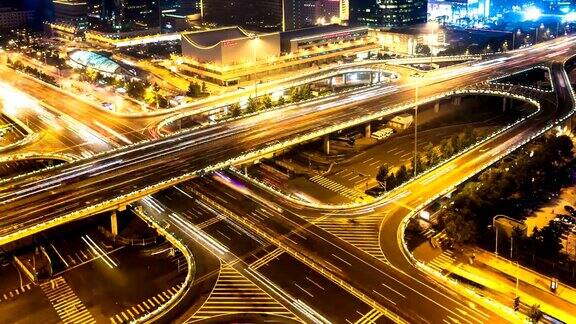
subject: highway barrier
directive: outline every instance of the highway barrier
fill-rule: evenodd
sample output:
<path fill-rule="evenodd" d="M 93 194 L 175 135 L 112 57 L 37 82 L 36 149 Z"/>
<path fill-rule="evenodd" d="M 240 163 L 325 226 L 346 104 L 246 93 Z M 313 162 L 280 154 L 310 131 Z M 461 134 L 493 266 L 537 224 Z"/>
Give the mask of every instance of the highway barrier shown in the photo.
<path fill-rule="evenodd" d="M 244 225 L 261 237 L 277 246 L 292 256 L 324 276 L 364 302 L 382 313 L 388 318 L 396 323 L 408 323 L 407 321 L 378 303 L 341 278 L 335 275 L 317 262 L 303 254 L 297 250 L 292 248 L 276 237 L 263 230 L 246 217 L 240 216 L 230 211 L 208 197 L 193 189 L 195 195 L 199 196 L 203 200 L 227 217 L 234 220 L 239 223 Z"/>
<path fill-rule="evenodd" d="M 406 259 L 415 267 L 425 272 L 433 275 L 443 283 L 449 284 L 451 288 L 464 293 L 488 307 L 500 310 L 509 316 L 509 318 L 513 318 L 520 322 L 526 322 L 528 319 L 524 316 L 514 312 L 512 308 L 503 305 L 478 293 L 474 290 L 463 286 L 457 280 L 448 278 L 444 276 L 438 271 L 421 262 L 415 258 L 409 249 L 404 239 L 406 227 L 412 218 L 418 217 L 420 211 L 441 197 L 452 191 L 478 173 L 486 169 L 506 156 L 520 148 L 535 139 L 541 136 L 554 127 L 567 119 L 572 117 L 576 111 L 576 103 L 574 89 L 568 85 L 572 104 L 571 110 L 565 115 L 553 121 L 543 128 L 535 133 L 527 139 L 519 143 L 507 150 L 496 155 L 489 161 L 479 166 L 467 176 L 430 198 L 423 202 L 404 218 L 398 229 L 397 238 L 399 244 Z M 565 68 L 563 68 L 564 83 L 570 85 L 569 78 Z"/>
<path fill-rule="evenodd" d="M 189 291 L 192 285 L 195 269 L 195 261 L 192 254 L 186 245 L 175 237 L 172 233 L 168 232 L 164 227 L 159 224 L 151 217 L 147 215 L 138 207 L 133 209 L 135 214 L 145 221 L 152 227 L 156 229 L 160 235 L 164 236 L 170 243 L 181 251 L 187 262 L 188 271 L 184 282 L 175 294 L 170 297 L 167 302 L 150 312 L 142 315 L 141 317 L 133 321 L 132 323 L 150 323 L 158 321 L 168 314 L 183 298 L 185 294 Z"/>
<path fill-rule="evenodd" d="M 370 202 L 354 202 L 342 204 L 314 203 L 304 200 L 299 197 L 282 191 L 252 177 L 246 175 L 233 168 L 232 171 L 240 177 L 264 189 L 293 203 L 317 209 L 336 210 L 341 210 L 366 207 L 370 205 L 382 204 L 395 195 L 403 190 L 404 186 L 426 175 L 440 167 L 465 154 L 487 141 L 516 126 L 540 112 L 540 104 L 535 100 L 530 98 L 512 94 L 503 91 L 483 90 L 470 90 L 461 90 L 452 92 L 441 98 L 444 98 L 456 95 L 469 94 L 494 95 L 511 98 L 524 101 L 536 107 L 536 111 L 529 115 L 520 119 L 514 123 L 499 129 L 490 134 L 485 138 L 449 158 L 419 174 L 396 188 Z M 426 99 L 419 101 L 419 105 L 441 99 L 435 96 L 432 100 Z M 408 109 L 413 106 L 408 106 Z"/>

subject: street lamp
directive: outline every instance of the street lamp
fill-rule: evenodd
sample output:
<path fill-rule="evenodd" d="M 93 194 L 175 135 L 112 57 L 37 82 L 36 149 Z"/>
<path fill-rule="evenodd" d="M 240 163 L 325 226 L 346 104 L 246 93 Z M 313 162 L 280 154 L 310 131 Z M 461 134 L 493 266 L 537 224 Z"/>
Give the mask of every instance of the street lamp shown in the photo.
<path fill-rule="evenodd" d="M 540 26 L 536 28 L 535 35 L 535 39 L 534 44 L 536 45 L 538 42 L 538 37 L 539 29 L 543 29 L 544 27 L 543 23 L 542 22 Z"/>
<path fill-rule="evenodd" d="M 495 255 L 498 255 L 498 229 L 496 225 L 496 218 L 500 215 L 497 215 L 493 217 L 493 220 L 492 225 L 495 231 Z"/>
<path fill-rule="evenodd" d="M 417 133 L 418 113 L 418 99 L 419 83 L 420 82 L 416 81 L 415 92 L 415 104 L 414 131 L 414 158 L 413 163 L 414 173 L 414 177 L 416 177 L 417 173 L 417 162 L 418 164 L 417 157 Z"/>
<path fill-rule="evenodd" d="M 513 37 L 512 42 L 512 50 L 516 49 L 515 48 L 515 40 L 517 33 L 520 37 L 521 33 L 520 29 L 516 30 L 518 31 L 512 33 Z"/>

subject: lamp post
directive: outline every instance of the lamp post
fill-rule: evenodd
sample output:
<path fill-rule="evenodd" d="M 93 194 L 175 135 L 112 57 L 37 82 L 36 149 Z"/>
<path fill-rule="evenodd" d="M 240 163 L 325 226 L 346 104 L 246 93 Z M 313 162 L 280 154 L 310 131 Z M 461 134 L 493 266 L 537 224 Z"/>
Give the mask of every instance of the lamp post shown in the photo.
<path fill-rule="evenodd" d="M 516 34 L 521 35 L 520 29 L 516 30 L 518 31 L 512 33 L 513 37 L 512 42 L 512 50 L 516 49 L 515 48 L 515 42 Z"/>
<path fill-rule="evenodd" d="M 497 215 L 493 217 L 493 220 L 492 225 L 495 231 L 495 255 L 498 255 L 498 228 L 496 226 L 496 218 L 499 216 Z"/>
<path fill-rule="evenodd" d="M 536 28 L 535 35 L 535 39 L 534 44 L 536 45 L 538 42 L 538 37 L 539 29 L 545 28 L 544 27 L 543 23 L 538 27 Z"/>
<path fill-rule="evenodd" d="M 415 90 L 415 108 L 414 129 L 414 159 L 413 163 L 414 173 L 414 177 L 416 177 L 417 173 L 417 162 L 418 164 L 417 157 L 417 133 L 418 113 L 418 97 L 419 83 L 417 80 Z"/>

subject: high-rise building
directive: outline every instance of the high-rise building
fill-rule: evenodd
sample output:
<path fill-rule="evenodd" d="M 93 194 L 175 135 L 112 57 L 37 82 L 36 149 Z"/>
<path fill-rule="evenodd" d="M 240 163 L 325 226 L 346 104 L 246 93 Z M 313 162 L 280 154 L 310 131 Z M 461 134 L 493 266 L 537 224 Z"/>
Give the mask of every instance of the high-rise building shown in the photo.
<path fill-rule="evenodd" d="M 222 25 L 239 25 L 249 29 L 264 30 L 289 30 L 312 26 L 316 24 L 321 17 L 326 23 L 348 21 L 348 0 L 234 0 L 202 0 L 202 16 L 205 21 L 212 22 Z"/>
<path fill-rule="evenodd" d="M 53 5 L 52 0 L 0 0 L 0 8 L 2 12 L 2 24 L 5 26 L 13 25 L 6 28 L 23 27 L 37 29 L 42 27 L 43 22 L 53 20 Z"/>
<path fill-rule="evenodd" d="M 389 26 L 391 27 L 406 26 L 423 23 L 427 22 L 427 0 L 350 0 L 350 22 L 374 26 Z"/>
<path fill-rule="evenodd" d="M 59 22 L 64 22 L 77 23 L 79 24 L 87 22 L 88 12 L 88 4 L 87 0 L 54 0 L 53 2 L 54 6 L 55 20 Z"/>
<path fill-rule="evenodd" d="M 316 24 L 316 17 L 317 9 L 319 6 L 319 0 L 284 0 L 284 30 L 290 30 L 303 28 L 312 26 Z"/>
<path fill-rule="evenodd" d="M 212 22 L 222 25 L 238 25 L 246 27 L 250 29 L 267 30 L 278 30 L 282 29 L 283 23 L 283 0 L 202 0 L 202 16 L 205 21 Z"/>
<path fill-rule="evenodd" d="M 100 11 L 95 16 L 99 29 L 110 30 L 141 30 L 145 29 L 158 28 L 160 23 L 160 11 L 159 0 L 100 0 L 101 4 L 95 4 L 95 7 L 99 7 Z"/>

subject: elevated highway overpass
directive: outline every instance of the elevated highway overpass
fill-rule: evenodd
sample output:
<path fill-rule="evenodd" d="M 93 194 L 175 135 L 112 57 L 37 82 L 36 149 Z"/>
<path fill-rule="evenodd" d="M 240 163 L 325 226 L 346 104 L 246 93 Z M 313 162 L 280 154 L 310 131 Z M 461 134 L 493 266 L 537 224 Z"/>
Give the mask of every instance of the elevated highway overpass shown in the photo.
<path fill-rule="evenodd" d="M 121 207 L 144 196 L 181 182 L 230 165 L 240 163 L 257 155 L 266 153 L 341 129 L 362 123 L 391 113 L 411 108 L 417 82 L 420 96 L 425 100 L 455 93 L 466 86 L 486 81 L 505 74 L 509 74 L 537 65 L 553 61 L 576 47 L 574 37 L 558 39 L 545 45 L 513 52 L 494 60 L 464 66 L 446 71 L 434 71 L 427 77 L 402 86 L 386 85 L 377 86 L 363 92 L 336 96 L 320 103 L 306 103 L 241 119 L 184 132 L 154 141 L 146 141 L 31 175 L 7 180 L 0 184 L 0 245 L 63 223 L 104 211 Z M 556 115 L 546 110 L 537 121 L 552 120 Z"/>

